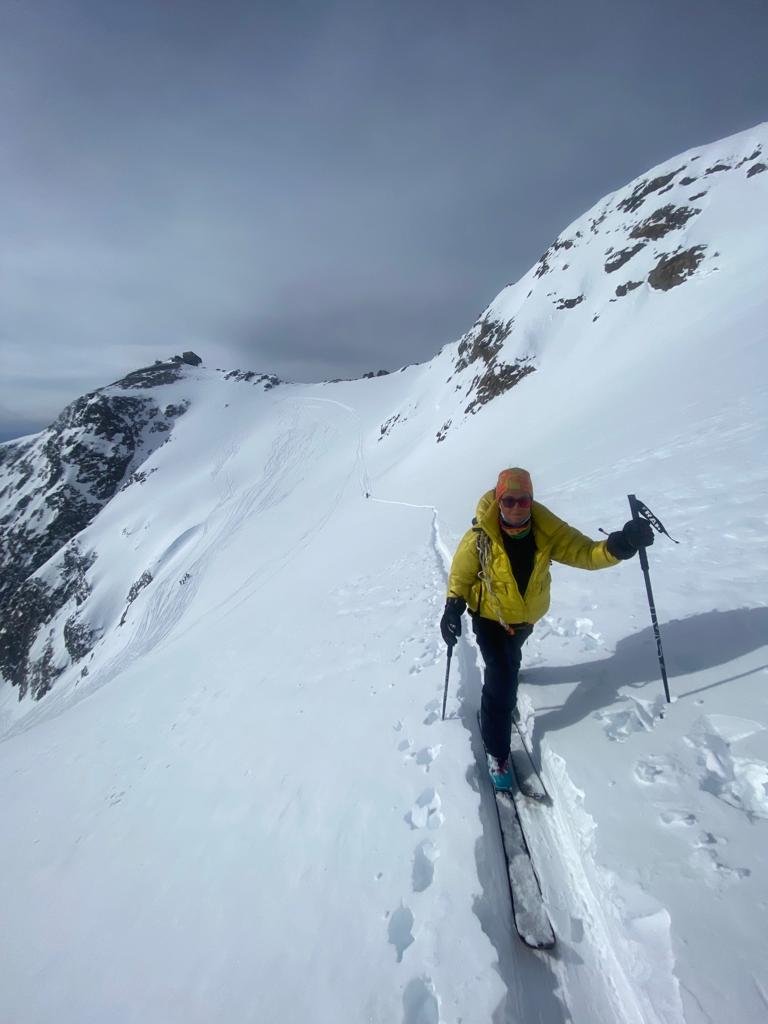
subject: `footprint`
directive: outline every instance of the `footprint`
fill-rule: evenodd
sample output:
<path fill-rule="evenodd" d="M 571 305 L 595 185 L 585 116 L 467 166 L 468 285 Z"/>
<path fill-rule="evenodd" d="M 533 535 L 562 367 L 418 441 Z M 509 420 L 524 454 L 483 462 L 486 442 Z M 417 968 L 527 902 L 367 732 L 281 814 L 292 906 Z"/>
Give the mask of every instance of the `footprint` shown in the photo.
<path fill-rule="evenodd" d="M 623 699 L 627 707 L 619 711 L 602 711 L 595 714 L 596 718 L 603 722 L 605 731 L 608 738 L 614 741 L 622 742 L 626 740 L 634 733 L 642 731 L 651 731 L 663 708 L 665 702 L 662 696 L 651 702 L 630 696 Z"/>
<path fill-rule="evenodd" d="M 698 848 L 705 848 L 713 846 L 723 841 L 710 832 L 706 831 L 700 833 L 698 839 L 693 845 Z"/>
<path fill-rule="evenodd" d="M 405 950 L 415 941 L 412 932 L 414 917 L 410 909 L 403 904 L 390 915 L 388 929 L 388 940 L 396 949 L 398 963 L 402 962 Z"/>
<path fill-rule="evenodd" d="M 635 763 L 634 774 L 638 781 L 645 784 L 673 784 L 681 770 L 679 764 L 671 758 L 661 755 L 652 755 Z"/>
<path fill-rule="evenodd" d="M 415 850 L 412 877 L 412 888 L 415 893 L 423 892 L 433 883 L 435 868 L 435 862 L 439 856 L 439 849 L 435 843 L 428 840 L 420 844 Z"/>
<path fill-rule="evenodd" d="M 685 811 L 670 810 L 660 813 L 660 819 L 663 824 L 671 826 L 676 826 L 691 827 L 697 824 L 697 817 L 692 813 Z"/>
<path fill-rule="evenodd" d="M 441 702 L 435 699 L 425 705 L 425 711 L 429 712 L 423 722 L 424 725 L 430 725 L 439 720 L 440 718 Z"/>
<path fill-rule="evenodd" d="M 441 800 L 435 789 L 426 789 L 419 797 L 405 817 L 405 819 L 412 829 L 428 828 L 432 830 L 439 828 L 445 819 L 441 812 Z"/>
<path fill-rule="evenodd" d="M 413 754 L 409 755 L 416 763 L 424 768 L 428 772 L 430 766 L 439 755 L 441 748 L 441 743 L 431 747 L 425 748 Z"/>
<path fill-rule="evenodd" d="M 411 980 L 406 987 L 403 994 L 403 1003 L 404 1011 L 403 1024 L 439 1024 L 439 1004 L 432 980 L 427 976 Z"/>
<path fill-rule="evenodd" d="M 699 718 L 691 732 L 685 739 L 688 746 L 696 750 L 699 769 L 699 784 L 702 789 L 746 814 L 749 819 L 768 818 L 768 763 L 756 759 L 736 756 L 732 751 L 732 745 L 765 729 L 761 723 L 725 715 L 709 715 Z"/>
<path fill-rule="evenodd" d="M 709 845 L 698 847 L 694 852 L 691 859 L 695 866 L 701 870 L 713 874 L 715 882 L 727 884 L 751 876 L 751 871 L 747 868 L 733 868 L 719 860 L 717 852 Z"/>

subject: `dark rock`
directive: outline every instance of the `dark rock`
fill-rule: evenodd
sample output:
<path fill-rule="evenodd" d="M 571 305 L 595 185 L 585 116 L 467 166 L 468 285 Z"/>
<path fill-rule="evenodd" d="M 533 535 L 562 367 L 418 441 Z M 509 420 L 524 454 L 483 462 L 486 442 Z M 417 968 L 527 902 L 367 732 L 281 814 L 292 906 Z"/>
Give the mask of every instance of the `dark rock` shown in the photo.
<path fill-rule="evenodd" d="M 0 671 L 11 683 L 19 688 L 19 700 L 29 691 L 35 700 L 48 691 L 64 667 L 53 665 L 51 642 L 47 640 L 44 655 L 35 662 L 30 660 L 30 651 L 40 632 L 70 600 L 77 606 L 82 605 L 91 593 L 85 575 L 95 561 L 95 553 L 83 554 L 75 540 L 62 554 L 59 564 L 58 583 L 51 584 L 34 575 L 22 580 L 13 590 L 0 609 Z"/>
<path fill-rule="evenodd" d="M 632 193 L 618 204 L 617 208 L 626 212 L 634 212 L 639 208 L 647 197 L 653 193 L 658 191 L 671 182 L 677 173 L 685 168 L 679 168 L 668 174 L 660 176 L 649 181 L 641 181 L 634 189 Z"/>
<path fill-rule="evenodd" d="M 250 371 L 232 370 L 225 374 L 225 380 L 233 380 L 253 383 L 262 385 L 263 390 L 268 390 L 279 385 L 282 381 L 274 375 L 270 374 L 257 373 L 256 371 Z"/>
<path fill-rule="evenodd" d="M 123 378 L 116 382 L 112 386 L 128 389 L 144 389 L 173 384 L 182 377 L 181 358 L 178 363 L 169 362 L 161 363 L 139 369 L 128 374 Z"/>
<path fill-rule="evenodd" d="M 515 363 L 503 363 L 490 365 L 483 374 L 475 378 L 467 394 L 475 393 L 476 397 L 465 409 L 466 414 L 473 414 L 486 403 L 506 392 L 516 385 L 529 374 L 535 372 L 535 367 L 530 359 L 525 359 Z"/>
<path fill-rule="evenodd" d="M 689 197 L 689 201 L 693 202 L 701 198 L 702 198 L 708 194 L 706 191 L 704 191 Z"/>
<path fill-rule="evenodd" d="M 4 677 L 19 688 L 19 700 L 26 695 L 30 683 L 31 667 L 28 660 L 29 651 L 36 638 L 40 626 L 50 621 L 59 608 L 50 588 L 41 580 L 33 577 L 20 583 L 15 590 L 13 602 L 7 602 L 2 609 L 2 624 L 0 628 L 0 669 Z"/>
<path fill-rule="evenodd" d="M 680 184 L 687 186 L 694 183 L 697 179 L 697 177 L 685 177 L 681 179 Z"/>
<path fill-rule="evenodd" d="M 681 228 L 693 217 L 702 211 L 698 209 L 690 207 L 675 207 L 672 203 L 658 209 L 642 222 L 636 225 L 630 233 L 629 237 L 641 239 L 656 240 L 663 237 L 671 231 Z"/>
<path fill-rule="evenodd" d="M 703 260 L 706 246 L 700 245 L 675 254 L 662 256 L 657 265 L 648 276 L 648 283 L 655 289 L 666 291 L 681 284 L 692 275 Z"/>
<path fill-rule="evenodd" d="M 0 610 L 17 586 L 85 527 L 119 489 L 133 466 L 143 462 L 167 437 L 152 439 L 153 427 L 161 422 L 167 436 L 171 426 L 150 397 L 137 397 L 95 392 L 77 400 L 65 409 L 54 424 L 31 441 L 0 446 L 0 501 L 3 512 L 0 516 Z M 12 507 L 7 504 L 8 500 L 21 491 L 25 493 Z M 48 523 L 42 533 L 38 523 L 45 517 Z"/>
<path fill-rule="evenodd" d="M 573 247 L 575 243 L 570 239 L 564 239 L 562 240 L 558 238 L 547 250 L 539 260 L 536 272 L 536 276 L 540 278 L 550 271 L 549 261 L 555 254 L 561 250 L 567 250 Z"/>
<path fill-rule="evenodd" d="M 707 169 L 705 173 L 707 175 L 711 175 L 711 174 L 725 171 L 731 169 L 731 165 L 726 164 L 722 163 L 718 163 Z"/>
<path fill-rule="evenodd" d="M 735 165 L 737 169 L 738 168 L 751 161 L 756 159 L 760 155 L 762 151 L 759 145 L 750 155 L 745 157 Z"/>
<path fill-rule="evenodd" d="M 74 614 L 65 623 L 63 632 L 65 645 L 68 653 L 73 664 L 85 657 L 93 648 L 98 639 L 96 632 L 89 627 Z"/>
<path fill-rule="evenodd" d="M 381 426 L 380 431 L 379 441 L 383 439 L 400 420 L 400 414 L 398 413 L 391 417 Z"/>
<path fill-rule="evenodd" d="M 186 364 L 193 366 L 198 366 L 202 364 L 202 359 L 198 355 L 191 351 L 185 351 L 182 355 L 182 361 Z"/>
<path fill-rule="evenodd" d="M 747 172 L 747 178 L 751 177 L 757 174 L 765 172 L 768 168 L 764 163 L 756 163 L 751 166 Z"/>
<path fill-rule="evenodd" d="M 149 570 L 145 570 L 139 578 L 130 587 L 127 597 L 127 605 L 123 612 L 119 625 L 123 626 L 126 620 L 127 614 L 131 604 L 135 601 L 141 591 L 153 581 L 153 576 Z"/>
<path fill-rule="evenodd" d="M 446 421 L 437 433 L 436 438 L 436 442 L 438 443 L 442 442 L 445 438 L 450 427 L 452 422 L 450 419 Z"/>
<path fill-rule="evenodd" d="M 560 299 L 555 307 L 559 310 L 571 309 L 584 301 L 585 296 L 582 294 L 575 298 L 567 299 Z"/>
<path fill-rule="evenodd" d="M 599 217 L 591 220 L 590 223 L 590 229 L 593 234 L 597 234 L 600 226 L 606 218 L 608 213 L 608 208 L 606 208 Z"/>
<path fill-rule="evenodd" d="M 177 418 L 183 415 L 190 408 L 190 401 L 185 400 L 176 405 L 172 404 L 167 405 L 164 410 L 163 415 L 169 420 Z M 167 424 L 163 425 L 167 428 Z"/>
<path fill-rule="evenodd" d="M 641 281 L 629 281 L 622 285 L 617 286 L 615 293 L 617 297 L 624 297 L 629 292 L 641 286 L 643 282 Z"/>
<path fill-rule="evenodd" d="M 612 273 L 624 266 L 632 257 L 644 248 L 645 242 L 640 242 L 633 246 L 621 250 L 616 253 L 605 263 L 604 268 L 607 273 Z"/>
<path fill-rule="evenodd" d="M 136 582 L 134 582 L 130 588 L 127 597 L 127 601 L 129 604 L 133 602 L 141 591 L 153 581 L 153 576 L 149 570 L 145 570 Z"/>
<path fill-rule="evenodd" d="M 52 640 L 49 636 L 44 648 L 43 655 L 38 659 L 30 664 L 27 676 L 27 681 L 30 694 L 34 700 L 38 700 L 46 694 L 51 688 L 56 679 L 63 671 L 63 667 L 53 664 L 53 645 Z M 23 696 L 20 688 L 19 699 Z"/>
<path fill-rule="evenodd" d="M 485 320 L 479 322 L 460 342 L 458 348 L 458 358 L 454 368 L 455 372 L 463 371 L 476 361 L 481 360 L 490 365 L 496 358 L 506 338 L 511 334 L 514 321 L 505 322 L 493 320 Z"/>
<path fill-rule="evenodd" d="M 85 575 L 95 563 L 97 557 L 94 551 L 83 553 L 76 539 L 65 549 L 62 560 L 60 575 L 63 586 L 62 596 L 74 599 L 77 606 L 84 604 L 91 592 Z"/>

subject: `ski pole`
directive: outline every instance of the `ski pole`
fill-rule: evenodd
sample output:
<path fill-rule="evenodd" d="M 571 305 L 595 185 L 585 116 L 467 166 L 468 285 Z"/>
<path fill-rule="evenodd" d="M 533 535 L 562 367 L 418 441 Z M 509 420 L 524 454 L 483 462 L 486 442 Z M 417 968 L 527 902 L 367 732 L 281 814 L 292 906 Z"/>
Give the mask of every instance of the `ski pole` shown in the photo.
<path fill-rule="evenodd" d="M 449 678 L 453 645 L 448 646 L 447 659 L 447 663 L 445 679 L 445 685 L 442 709 L 442 720 L 445 720 L 446 703 L 447 699 Z"/>
<path fill-rule="evenodd" d="M 640 562 L 644 577 L 653 628 L 657 646 L 657 651 L 667 704 L 671 703 L 671 700 L 660 632 L 650 578 L 648 557 L 645 548 L 641 546 L 639 550 Z M 673 540 L 661 523 L 639 499 L 633 494 L 629 494 L 628 499 L 632 516 L 635 521 L 639 521 L 641 517 L 645 519 L 659 532 L 663 532 Z"/>

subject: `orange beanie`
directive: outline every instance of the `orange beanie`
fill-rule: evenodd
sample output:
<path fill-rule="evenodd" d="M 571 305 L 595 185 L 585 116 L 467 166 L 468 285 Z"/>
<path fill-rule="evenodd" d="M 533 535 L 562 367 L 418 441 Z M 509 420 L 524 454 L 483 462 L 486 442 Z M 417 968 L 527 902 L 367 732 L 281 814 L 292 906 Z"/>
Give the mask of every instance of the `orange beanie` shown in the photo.
<path fill-rule="evenodd" d="M 527 470 L 517 467 L 502 470 L 499 475 L 495 491 L 495 496 L 497 500 L 509 491 L 516 490 L 527 494 L 533 497 L 533 489 L 530 475 Z"/>

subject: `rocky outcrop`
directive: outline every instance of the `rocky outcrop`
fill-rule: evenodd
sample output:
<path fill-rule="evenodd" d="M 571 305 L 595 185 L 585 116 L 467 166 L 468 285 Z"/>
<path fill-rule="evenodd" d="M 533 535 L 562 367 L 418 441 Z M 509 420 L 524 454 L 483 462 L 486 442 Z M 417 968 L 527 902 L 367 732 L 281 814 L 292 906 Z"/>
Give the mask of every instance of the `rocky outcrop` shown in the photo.
<path fill-rule="evenodd" d="M 238 369 L 224 373 L 224 379 L 229 380 L 233 380 L 262 385 L 264 390 L 268 390 L 279 385 L 281 382 L 280 378 L 272 374 L 259 373 L 255 371 L 244 371 Z"/>
<path fill-rule="evenodd" d="M 46 570 L 45 575 L 32 575 L 23 581 L 0 609 L 0 673 L 18 688 L 20 700 L 28 692 L 36 700 L 48 691 L 66 666 L 54 656 L 54 632 L 45 630 L 62 609 L 71 603 L 72 613 L 65 628 L 64 642 L 72 660 L 79 660 L 90 651 L 97 636 L 77 615 L 77 609 L 84 604 L 90 592 L 86 575 L 95 561 L 94 553 L 84 553 L 76 542 L 71 542 Z M 35 654 L 34 647 L 42 648 L 41 653 Z"/>
<path fill-rule="evenodd" d="M 628 213 L 638 210 L 648 196 L 663 189 L 672 182 L 676 175 L 685 168 L 681 167 L 673 171 L 650 180 L 644 180 L 638 183 L 630 194 L 618 204 L 618 209 Z"/>
<path fill-rule="evenodd" d="M 656 266 L 650 273 L 648 277 L 648 283 L 655 289 L 666 291 L 681 284 L 694 273 L 704 257 L 706 246 L 701 245 L 692 247 L 682 252 L 662 256 Z"/>
<path fill-rule="evenodd" d="M 702 211 L 701 210 L 689 207 L 677 207 L 671 203 L 656 210 L 647 218 L 635 226 L 630 233 L 629 237 L 637 239 L 657 240 L 663 237 L 671 231 L 682 228 L 693 217 Z"/>
<path fill-rule="evenodd" d="M 182 364 L 167 362 L 137 370 L 110 387 L 89 393 L 69 405 L 51 426 L 34 438 L 0 445 L 0 672 L 24 695 L 43 696 L 63 668 L 63 660 L 79 661 L 94 645 L 97 635 L 77 610 L 88 595 L 87 573 L 95 556 L 82 552 L 75 539 L 121 488 L 146 478 L 138 469 L 150 454 L 169 439 L 175 421 L 186 412 L 189 402 L 182 400 L 160 405 L 158 393 L 134 394 L 177 382 L 183 374 Z M 73 606 L 61 637 L 44 639 L 48 625 L 71 602 Z"/>

